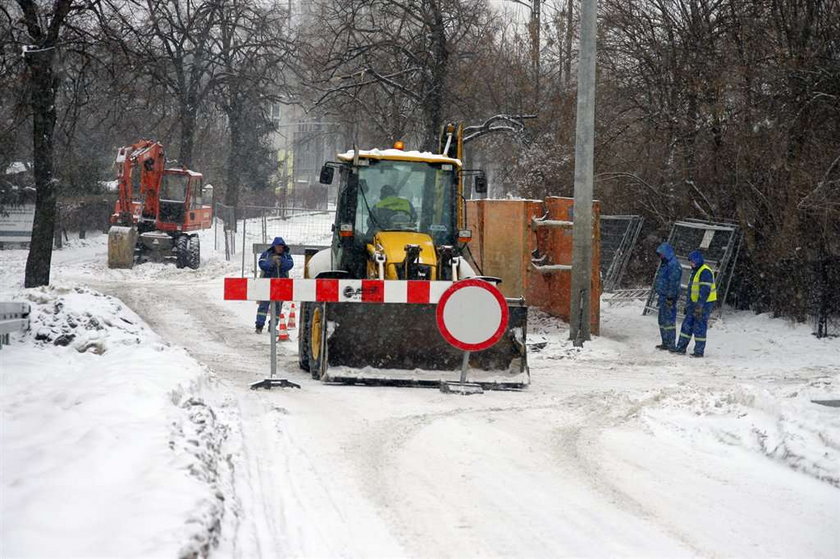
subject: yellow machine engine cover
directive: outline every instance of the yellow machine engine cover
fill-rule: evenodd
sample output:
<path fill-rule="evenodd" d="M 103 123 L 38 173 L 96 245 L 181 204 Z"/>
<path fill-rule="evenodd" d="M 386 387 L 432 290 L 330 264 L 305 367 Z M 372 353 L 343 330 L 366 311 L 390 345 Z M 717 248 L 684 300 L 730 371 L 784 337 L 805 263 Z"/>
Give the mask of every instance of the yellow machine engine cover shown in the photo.
<path fill-rule="evenodd" d="M 382 231 L 375 234 L 372 244 L 368 247 L 384 254 L 386 259 L 385 270 L 385 279 L 399 279 L 398 268 L 406 260 L 406 245 L 418 245 L 421 249 L 417 263 L 429 267 L 433 278 L 437 276 L 437 256 L 434 243 L 429 235 L 423 233 L 402 231 Z M 370 277 L 378 277 L 375 262 L 369 262 Z"/>
<path fill-rule="evenodd" d="M 109 229 L 108 238 L 108 268 L 122 268 L 129 269 L 133 267 L 135 256 L 135 249 L 138 238 L 138 232 L 135 227 L 117 226 L 113 226 Z"/>

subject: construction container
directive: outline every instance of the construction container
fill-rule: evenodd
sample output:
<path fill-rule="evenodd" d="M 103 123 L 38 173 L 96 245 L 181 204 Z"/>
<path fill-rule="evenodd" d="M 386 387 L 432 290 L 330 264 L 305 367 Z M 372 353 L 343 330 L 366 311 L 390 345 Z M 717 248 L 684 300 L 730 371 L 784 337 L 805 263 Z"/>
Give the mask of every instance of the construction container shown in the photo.
<path fill-rule="evenodd" d="M 573 198 L 549 197 L 544 201 L 534 200 L 471 200 L 467 202 L 467 222 L 473 234 L 470 252 L 482 275 L 499 277 L 503 280 L 499 288 L 506 297 L 524 298 L 528 306 L 538 308 L 567 322 L 571 315 L 571 271 L 573 244 L 572 224 L 574 219 Z M 601 281 L 600 274 L 600 203 L 596 200 L 593 204 L 593 238 L 591 308 L 591 332 L 597 335 L 599 331 Z"/>

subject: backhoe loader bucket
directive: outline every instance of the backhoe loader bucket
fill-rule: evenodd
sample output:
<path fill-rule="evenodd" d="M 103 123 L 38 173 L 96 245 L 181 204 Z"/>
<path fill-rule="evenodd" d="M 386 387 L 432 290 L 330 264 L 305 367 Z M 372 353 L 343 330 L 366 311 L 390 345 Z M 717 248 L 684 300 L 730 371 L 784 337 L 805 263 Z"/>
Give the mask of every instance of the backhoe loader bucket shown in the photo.
<path fill-rule="evenodd" d="M 129 269 L 133 267 L 135 259 L 135 250 L 138 237 L 138 233 L 136 227 L 118 226 L 113 226 L 109 229 L 108 238 L 108 268 L 125 268 Z"/>
<path fill-rule="evenodd" d="M 313 373 L 313 377 L 335 382 L 439 387 L 441 383 L 459 379 L 464 352 L 449 345 L 439 332 L 436 321 L 436 306 L 423 304 L 372 304 L 304 303 L 301 336 L 309 336 L 301 342 L 301 349 L 307 354 L 300 362 Z M 487 388 L 510 389 L 523 388 L 529 384 L 525 347 L 527 308 L 522 303 L 509 303 L 509 321 L 506 333 L 494 346 L 485 350 L 471 353 L 469 360 L 470 380 Z"/>

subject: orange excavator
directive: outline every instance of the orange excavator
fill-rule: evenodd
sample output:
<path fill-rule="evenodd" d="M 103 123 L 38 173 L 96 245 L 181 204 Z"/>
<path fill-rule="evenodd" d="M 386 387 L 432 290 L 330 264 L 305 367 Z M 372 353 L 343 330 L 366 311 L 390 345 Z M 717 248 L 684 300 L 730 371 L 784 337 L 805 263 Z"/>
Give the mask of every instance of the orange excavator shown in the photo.
<path fill-rule="evenodd" d="M 200 261 L 200 243 L 198 235 L 192 232 L 210 227 L 212 222 L 212 186 L 204 186 L 202 174 L 183 168 L 166 168 L 164 149 L 161 143 L 149 140 L 141 140 L 131 145 L 119 149 L 115 160 L 119 194 L 111 220 L 108 242 L 108 268 L 132 268 L 135 262 L 174 260 L 178 268 L 198 268 Z"/>

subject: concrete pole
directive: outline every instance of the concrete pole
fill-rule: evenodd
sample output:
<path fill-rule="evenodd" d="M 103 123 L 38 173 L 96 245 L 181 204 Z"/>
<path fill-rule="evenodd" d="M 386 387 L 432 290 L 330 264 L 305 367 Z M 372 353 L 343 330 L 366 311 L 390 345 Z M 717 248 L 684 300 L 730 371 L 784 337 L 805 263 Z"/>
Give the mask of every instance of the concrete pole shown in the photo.
<path fill-rule="evenodd" d="M 577 347 L 582 346 L 584 341 L 590 340 L 590 297 L 592 274 L 592 241 L 593 235 L 592 214 L 594 171 L 594 131 L 596 26 L 597 0 L 581 0 L 580 56 L 578 78 L 575 165 L 573 247 L 570 338 Z"/>

